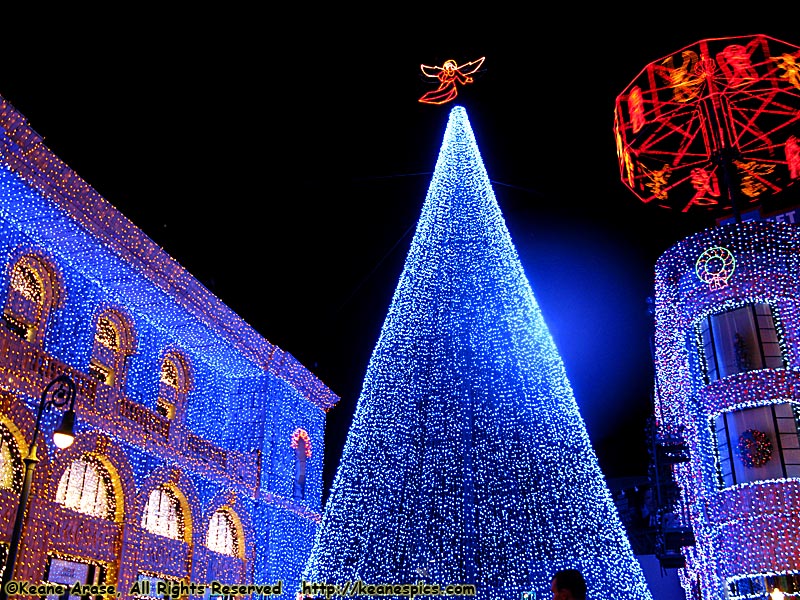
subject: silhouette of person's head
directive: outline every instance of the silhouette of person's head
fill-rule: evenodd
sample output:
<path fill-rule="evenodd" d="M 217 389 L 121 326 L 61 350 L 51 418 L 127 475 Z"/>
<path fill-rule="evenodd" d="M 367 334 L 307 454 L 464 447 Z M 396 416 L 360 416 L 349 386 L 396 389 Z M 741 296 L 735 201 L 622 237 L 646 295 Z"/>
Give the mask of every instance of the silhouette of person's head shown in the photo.
<path fill-rule="evenodd" d="M 554 600 L 586 600 L 586 596 L 587 588 L 585 580 L 581 572 L 576 569 L 564 569 L 556 572 L 553 577 L 551 585 Z"/>

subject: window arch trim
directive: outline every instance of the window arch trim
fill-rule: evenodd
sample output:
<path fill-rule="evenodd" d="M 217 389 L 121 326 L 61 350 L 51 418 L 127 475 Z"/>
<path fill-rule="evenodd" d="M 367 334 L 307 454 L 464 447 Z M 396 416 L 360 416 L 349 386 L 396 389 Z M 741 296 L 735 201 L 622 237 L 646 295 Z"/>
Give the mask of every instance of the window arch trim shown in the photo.
<path fill-rule="evenodd" d="M 7 287 L 2 319 L 5 327 L 29 342 L 41 346 L 44 341 L 50 316 L 53 310 L 62 307 L 64 300 L 64 291 L 62 277 L 53 260 L 38 249 L 18 248 L 7 265 L 6 279 Z M 21 290 L 15 289 L 13 282 L 17 269 L 29 269 L 41 287 L 41 299 L 28 298 Z"/>
<path fill-rule="evenodd" d="M 143 505 L 140 522 L 142 528 L 154 534 L 182 541 L 191 544 L 192 540 L 192 514 L 188 500 L 177 485 L 168 482 L 157 485 L 150 490 Z M 153 529 L 147 525 L 148 521 L 153 518 L 160 520 L 161 514 L 153 514 L 161 509 L 164 494 L 171 496 L 175 503 L 176 509 L 176 529 L 177 537 L 170 536 Z M 159 507 L 150 506 L 154 494 L 159 494 Z"/>
<path fill-rule="evenodd" d="M 105 384 L 116 387 L 124 386 L 127 375 L 127 359 L 135 353 L 137 342 L 131 318 L 122 310 L 112 307 L 102 307 L 96 311 L 92 321 L 92 350 L 88 368 L 91 376 Z M 111 335 L 109 329 L 113 329 L 114 342 L 108 341 Z"/>
<path fill-rule="evenodd" d="M 238 514 L 229 506 L 222 506 L 213 511 L 209 518 L 205 542 L 206 547 L 213 551 L 240 559 L 244 559 L 244 534 L 242 525 Z M 221 515 L 226 522 L 224 526 L 227 527 L 231 537 L 231 553 L 213 547 L 209 542 L 212 535 L 212 529 L 217 515 Z"/>
<path fill-rule="evenodd" d="M 121 514 L 120 506 L 119 491 L 114 484 L 114 471 L 109 468 L 110 464 L 97 454 L 86 452 L 72 459 L 61 472 L 56 490 L 55 501 L 69 509 L 84 514 L 109 520 L 118 521 Z M 94 485 L 93 499 L 83 498 L 84 491 L 92 495 L 92 488 L 85 489 L 87 485 Z M 89 510 L 81 510 L 91 503 Z M 75 491 L 75 486 L 80 486 L 79 490 Z M 77 492 L 79 498 L 73 498 Z"/>

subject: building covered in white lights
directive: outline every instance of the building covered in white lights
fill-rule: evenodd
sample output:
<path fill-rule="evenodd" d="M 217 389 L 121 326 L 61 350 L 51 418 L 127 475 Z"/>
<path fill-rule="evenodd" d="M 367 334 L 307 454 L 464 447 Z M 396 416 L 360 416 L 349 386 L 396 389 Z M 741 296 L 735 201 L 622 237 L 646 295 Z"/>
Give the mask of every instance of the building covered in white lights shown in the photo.
<path fill-rule="evenodd" d="M 700 232 L 670 247 L 657 261 L 655 282 L 656 352 L 656 416 L 663 435 L 682 440 L 688 450 L 688 461 L 676 463 L 672 468 L 683 497 L 675 510 L 676 528 L 690 527 L 695 543 L 682 547 L 679 573 L 687 598 L 741 600 L 800 595 L 800 227 L 784 219 L 723 224 Z"/>
<path fill-rule="evenodd" d="M 51 152 L 21 114 L 0 97 L 0 549 L 7 553 L 23 485 L 23 463 L 33 438 L 40 395 L 57 376 L 68 375 L 76 387 L 77 438 L 69 448 L 57 451 L 50 437 L 60 411 L 44 410 L 29 503 L 13 577 L 17 580 L 116 584 L 123 597 L 147 596 L 146 587 L 132 588 L 138 582 L 208 582 L 278 584 L 295 588 L 320 518 L 325 414 L 339 398 L 289 354 L 269 342 L 234 313 Z"/>

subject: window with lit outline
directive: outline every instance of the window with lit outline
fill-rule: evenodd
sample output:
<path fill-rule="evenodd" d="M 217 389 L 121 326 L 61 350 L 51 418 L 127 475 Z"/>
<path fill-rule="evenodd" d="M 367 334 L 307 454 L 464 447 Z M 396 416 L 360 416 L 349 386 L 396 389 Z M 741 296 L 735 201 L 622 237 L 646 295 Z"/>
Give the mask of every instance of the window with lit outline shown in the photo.
<path fill-rule="evenodd" d="M 152 533 L 176 540 L 183 540 L 185 536 L 185 518 L 181 501 L 173 486 L 163 485 L 154 489 L 150 494 L 142 515 L 141 526 Z"/>
<path fill-rule="evenodd" d="M 765 368 L 781 369 L 787 366 L 780 338 L 780 328 L 773 308 L 767 303 L 746 303 L 707 316 L 699 321 L 696 328 L 698 336 L 698 347 L 706 385 L 730 375 Z"/>
<path fill-rule="evenodd" d="M 71 462 L 60 477 L 56 495 L 56 502 L 72 510 L 85 514 L 106 519 L 113 519 L 116 511 L 116 505 L 111 477 L 107 470 L 98 459 L 89 454 L 86 454 Z"/>
<path fill-rule="evenodd" d="M 303 428 L 298 428 L 293 433 L 291 439 L 291 447 L 295 452 L 295 470 L 293 486 L 293 498 L 297 500 L 304 500 L 305 496 L 307 459 L 310 458 L 312 452 L 309 434 Z"/>
<path fill-rule="evenodd" d="M 127 360 L 135 351 L 135 340 L 130 319 L 119 310 L 113 309 L 106 309 L 97 315 L 94 325 L 94 336 L 91 360 L 89 366 L 89 374 L 100 382 L 118 389 L 124 389 L 127 372 Z"/>
<path fill-rule="evenodd" d="M 61 283 L 56 270 L 47 259 L 30 251 L 22 255 L 11 264 L 11 275 L 1 322 L 7 330 L 19 337 L 40 347 L 43 345 L 48 318 L 52 310 L 56 308 L 61 297 Z"/>
<path fill-rule="evenodd" d="M 720 413 L 710 419 L 715 441 L 716 468 L 718 488 L 723 489 L 739 484 L 790 478 L 800 478 L 800 404 L 796 401 L 776 401 L 772 403 L 758 405 L 750 404 Z"/>
<path fill-rule="evenodd" d="M 213 513 L 209 522 L 208 532 L 206 538 L 206 545 L 209 549 L 222 554 L 235 557 L 241 557 L 241 545 L 237 524 L 238 518 L 230 508 L 224 507 L 217 510 Z"/>
<path fill-rule="evenodd" d="M 11 432 L 5 424 L 0 423 L 0 489 L 6 489 L 18 494 L 21 489 L 24 468 L 19 447 Z"/>
<path fill-rule="evenodd" d="M 185 415 L 187 394 L 191 386 L 191 375 L 187 358 L 181 352 L 174 350 L 167 351 L 161 361 L 159 379 L 159 390 L 156 409 L 159 414 L 167 419 L 182 421 Z"/>

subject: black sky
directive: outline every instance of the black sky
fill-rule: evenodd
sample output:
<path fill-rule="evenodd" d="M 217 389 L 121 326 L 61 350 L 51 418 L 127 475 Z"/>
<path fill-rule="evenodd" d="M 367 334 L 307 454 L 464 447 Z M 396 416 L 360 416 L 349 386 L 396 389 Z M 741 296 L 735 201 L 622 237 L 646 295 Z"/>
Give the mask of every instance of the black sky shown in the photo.
<path fill-rule="evenodd" d="M 452 105 L 432 106 L 416 102 L 431 86 L 418 65 L 487 58 L 473 85 L 461 88 L 457 103 L 465 106 L 498 201 L 538 301 L 562 357 L 606 477 L 645 475 L 647 466 L 643 427 L 651 408 L 652 377 L 645 298 L 652 293 L 653 263 L 676 240 L 714 222 L 714 216 L 676 213 L 643 204 L 620 182 L 612 132 L 614 99 L 647 64 L 705 38 L 764 34 L 797 45 L 796 6 L 786 4 L 770 13 L 737 12 L 659 5 L 660 16 L 635 5 L 587 14 L 573 5 L 525 16 L 483 9 L 457 17 L 433 10 L 403 19 L 338 13 L 262 15 L 220 5 L 210 12 L 133 14 L 111 18 L 73 14 L 27 15 L 4 24 L 0 94 L 24 114 L 49 147 L 69 166 L 266 338 L 295 356 L 343 398 L 327 417 L 326 486 L 330 485 L 370 355 L 386 313 L 421 209 Z"/>

